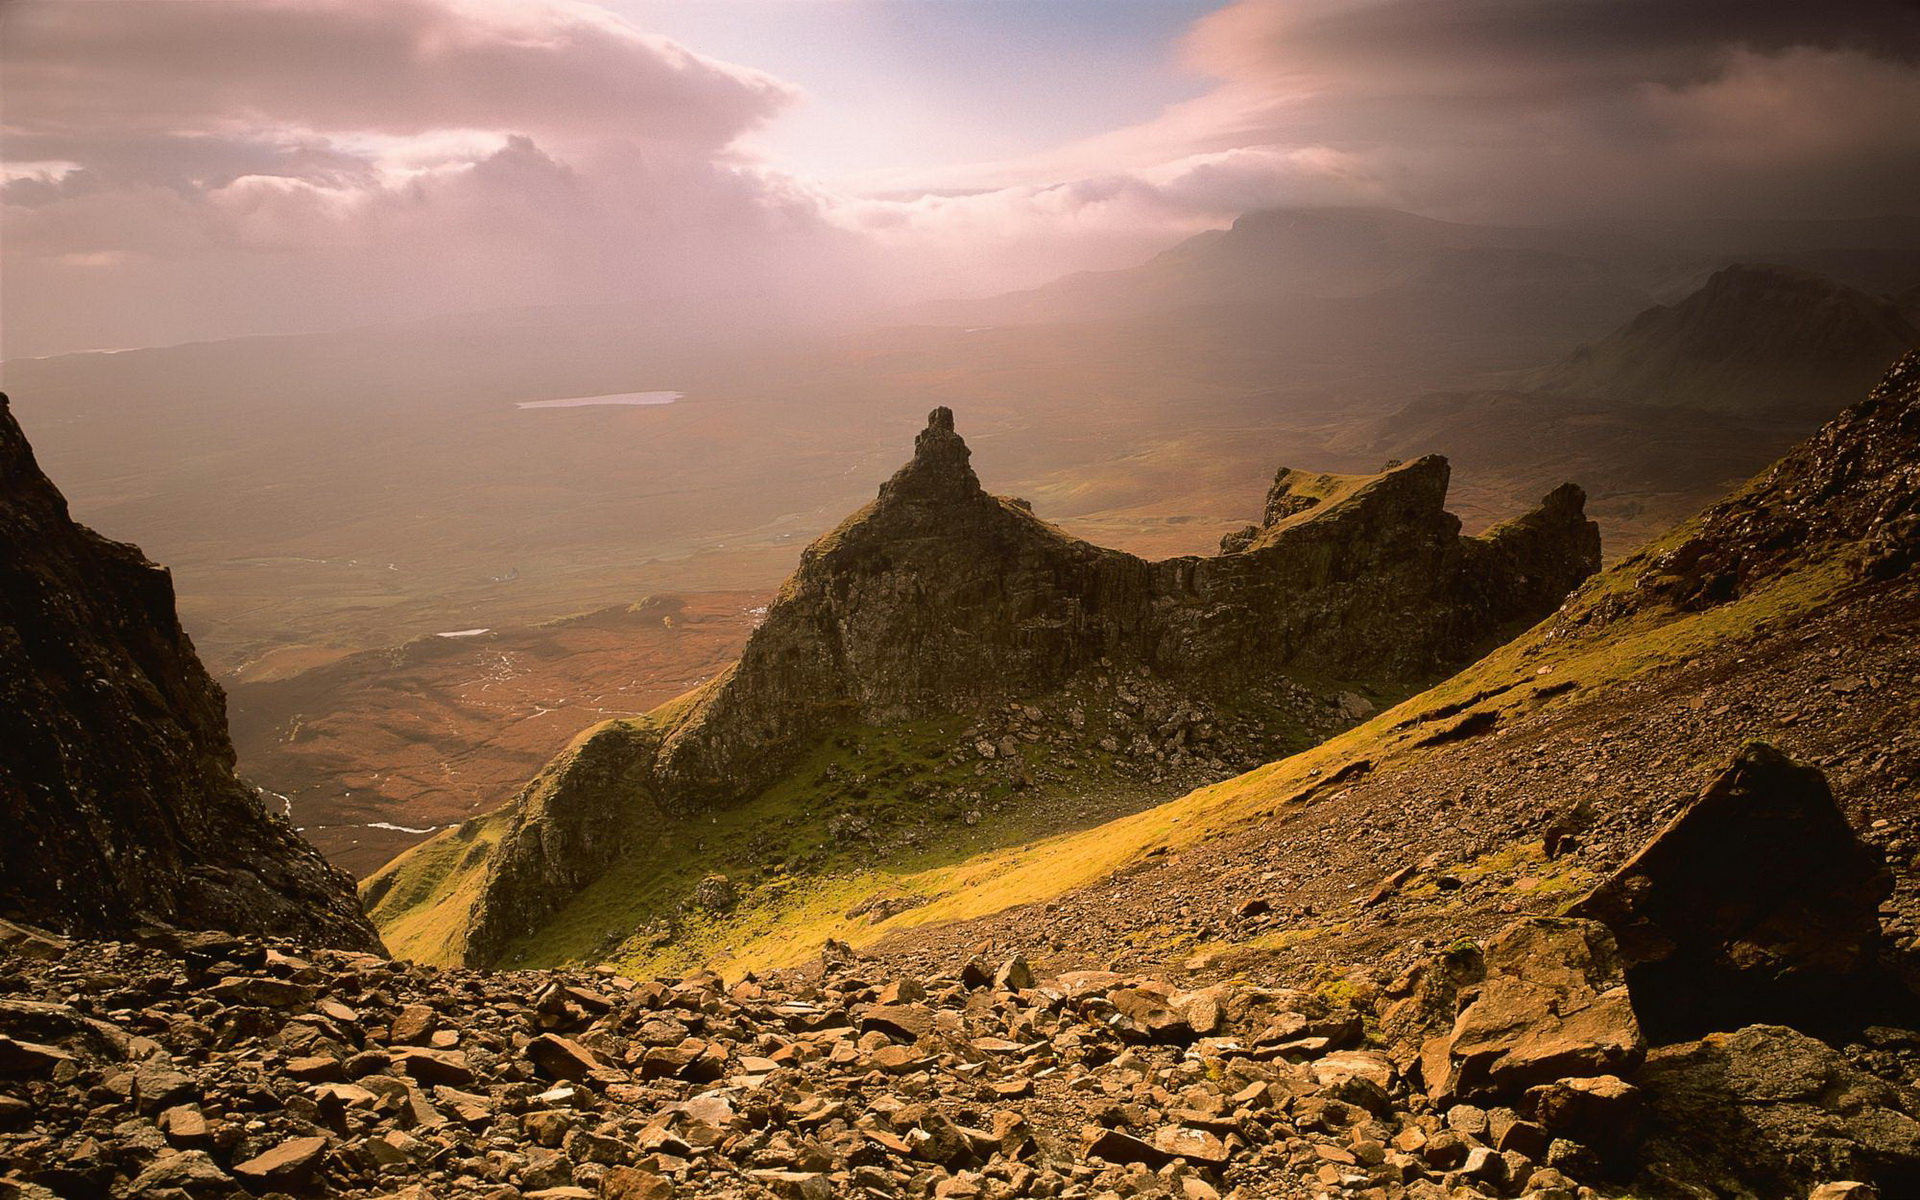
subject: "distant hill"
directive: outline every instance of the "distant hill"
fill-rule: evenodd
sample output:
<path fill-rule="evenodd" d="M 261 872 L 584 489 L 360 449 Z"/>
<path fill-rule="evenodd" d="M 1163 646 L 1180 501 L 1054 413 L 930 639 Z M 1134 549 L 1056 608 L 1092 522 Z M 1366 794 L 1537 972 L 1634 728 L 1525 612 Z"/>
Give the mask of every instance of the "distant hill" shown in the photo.
<path fill-rule="evenodd" d="M 1536 389 L 1557 395 L 1630 404 L 1688 408 L 1748 416 L 1797 416 L 1822 420 L 1877 380 L 1888 362 L 1920 342 L 1920 333 L 1896 304 L 1807 271 L 1778 266 L 1742 264 L 1720 269 L 1697 291 L 1675 305 L 1652 307 L 1607 337 L 1581 347 L 1531 380 Z"/>

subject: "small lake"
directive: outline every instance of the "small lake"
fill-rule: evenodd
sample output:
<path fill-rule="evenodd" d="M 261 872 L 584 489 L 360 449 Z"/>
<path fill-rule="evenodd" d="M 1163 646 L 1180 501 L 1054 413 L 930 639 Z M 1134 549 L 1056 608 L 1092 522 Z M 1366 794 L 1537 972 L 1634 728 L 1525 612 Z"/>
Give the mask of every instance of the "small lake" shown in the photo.
<path fill-rule="evenodd" d="M 654 406 L 671 404 L 684 397 L 684 393 L 673 391 L 652 391 L 644 392 L 624 393 L 516 403 L 516 409 L 531 409 L 568 408 L 594 406 Z"/>

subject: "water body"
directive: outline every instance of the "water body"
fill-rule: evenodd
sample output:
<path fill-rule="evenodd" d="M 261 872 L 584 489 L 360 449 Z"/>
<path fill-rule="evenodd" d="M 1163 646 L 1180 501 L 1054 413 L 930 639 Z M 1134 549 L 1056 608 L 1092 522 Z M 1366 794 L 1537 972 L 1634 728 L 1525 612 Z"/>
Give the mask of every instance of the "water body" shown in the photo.
<path fill-rule="evenodd" d="M 577 407 L 613 405 L 624 406 L 653 406 L 671 404 L 682 398 L 684 393 L 673 391 L 651 391 L 525 402 L 516 403 L 516 409 L 572 408 Z"/>

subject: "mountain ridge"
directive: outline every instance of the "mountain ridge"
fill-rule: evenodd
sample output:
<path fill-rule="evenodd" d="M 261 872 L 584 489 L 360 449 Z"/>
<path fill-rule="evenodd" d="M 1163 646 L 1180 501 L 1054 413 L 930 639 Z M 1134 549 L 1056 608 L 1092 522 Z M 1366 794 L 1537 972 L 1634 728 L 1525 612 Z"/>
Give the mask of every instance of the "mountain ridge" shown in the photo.
<path fill-rule="evenodd" d="M 1129 691 L 1159 690 L 1147 748 L 1171 769 L 1194 760 L 1185 739 L 1237 711 L 1256 727 L 1288 729 L 1295 744 L 1307 733 L 1285 707 L 1366 679 L 1383 684 L 1429 677 L 1475 653 L 1499 628 L 1540 617 L 1599 562 L 1598 530 L 1584 518 L 1579 488 L 1558 488 L 1532 513 L 1471 539 L 1443 508 L 1449 469 L 1442 458 L 1415 459 L 1369 477 L 1312 476 L 1282 469 L 1268 495 L 1266 523 L 1229 538 L 1220 555 L 1150 562 L 1074 539 L 1036 517 L 1023 502 L 992 497 L 980 485 L 948 409 L 935 409 L 909 460 L 870 503 L 810 546 L 733 668 L 648 719 L 591 730 L 516 800 L 511 815 L 470 852 L 488 861 L 484 885 L 471 879 L 472 862 L 425 889 L 457 907 L 478 896 L 471 915 L 440 916 L 430 925 L 434 939 L 465 928 L 462 962 L 492 962 L 508 943 L 526 937 L 624 855 L 617 830 L 737 806 L 777 782 L 832 731 L 1031 706 L 1084 713 L 1073 729 L 1051 735 L 1095 758 L 1122 753 L 1086 724 L 1086 711 L 1141 704 Z M 422 866 L 478 832 L 469 828 L 398 861 L 365 885 L 369 906 L 394 931 L 397 912 L 415 920 Z M 1029 788 L 1018 742 L 987 742 L 980 767 Z"/>

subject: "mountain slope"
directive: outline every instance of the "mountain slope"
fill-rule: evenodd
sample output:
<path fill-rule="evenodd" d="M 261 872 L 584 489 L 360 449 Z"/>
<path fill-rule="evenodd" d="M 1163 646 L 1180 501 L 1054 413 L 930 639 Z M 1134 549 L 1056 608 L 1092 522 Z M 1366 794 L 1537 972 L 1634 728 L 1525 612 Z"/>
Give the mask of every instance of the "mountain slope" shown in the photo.
<path fill-rule="evenodd" d="M 1874 391 L 1748 485 L 1659 541 L 1586 583 L 1555 616 L 1447 682 L 1316 748 L 1138 815 L 1084 833 L 893 882 L 923 902 L 875 930 L 822 918 L 808 932 L 880 945 L 907 963 L 928 961 L 930 945 L 989 941 L 1051 963 L 1074 963 L 1128 944 L 1127 961 L 1239 970 L 1260 962 L 1310 977 L 1368 962 L 1378 982 L 1435 941 L 1494 930 L 1518 912 L 1551 912 L 1612 871 L 1714 777 L 1738 747 L 1760 737 L 1824 768 L 1850 824 L 1891 866 L 1895 892 L 1882 910 L 1890 968 L 1920 986 L 1920 814 L 1911 797 L 1920 770 L 1920 366 L 1909 354 Z M 760 944 L 743 961 L 767 961 L 778 949 Z"/>
<path fill-rule="evenodd" d="M 1395 695 L 1467 659 L 1502 630 L 1545 613 L 1598 564 L 1598 530 L 1583 517 L 1580 490 L 1563 486 L 1531 514 L 1472 539 L 1443 508 L 1449 472 L 1444 459 L 1423 458 L 1368 477 L 1279 472 L 1262 523 L 1229 538 L 1222 555 L 1151 562 L 1074 539 L 1035 517 L 1023 502 L 992 497 L 981 488 L 948 410 L 939 409 L 917 440 L 914 456 L 865 508 L 810 546 L 733 669 L 650 718 L 590 730 L 507 810 L 422 846 L 367 883 L 367 902 L 402 952 L 484 963 L 540 932 L 615 866 L 686 854 L 655 840 L 678 822 L 724 819 L 782 784 L 813 776 L 821 805 L 865 798 L 869 787 L 834 773 L 862 767 L 864 738 L 892 741 L 893 810 L 874 819 L 909 819 L 932 798 L 961 791 L 976 812 L 1003 799 L 1015 817 L 1074 787 L 1134 782 L 1132 804 L 1182 777 L 1224 774 L 1223 747 L 1253 737 L 1287 748 L 1309 744 L 1369 706 L 1340 690 L 1371 687 Z M 840 764 L 817 756 L 836 737 L 856 760 Z M 631 912 L 605 917 L 616 942 L 632 928 Z M 748 838 L 769 822 L 756 819 L 734 833 Z M 555 954 L 550 935 L 531 952 Z M 791 811 L 765 814 L 791 826 Z"/>
<path fill-rule="evenodd" d="M 1623 403 L 1697 409 L 1744 416 L 1792 416 L 1821 419 L 1871 385 L 1891 359 L 1920 342 L 1920 334 L 1895 305 L 1812 273 L 1772 265 L 1727 266 L 1679 304 L 1651 308 L 1606 338 L 1582 347 L 1533 381 L 1536 388 L 1553 394 Z"/>
<path fill-rule="evenodd" d="M 203 668 L 176 617 L 170 578 L 132 546 L 109 541 L 70 520 L 63 497 L 41 472 L 4 399 L 0 396 L 0 823 L 0 913 L 89 934 L 121 934 L 148 923 L 296 936 L 343 948 L 378 949 L 380 942 L 355 900 L 350 878 L 328 865 L 285 821 L 266 812 L 256 794 L 235 777 L 222 693 Z"/>

